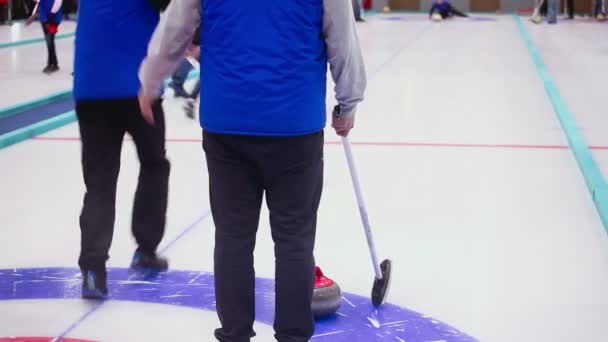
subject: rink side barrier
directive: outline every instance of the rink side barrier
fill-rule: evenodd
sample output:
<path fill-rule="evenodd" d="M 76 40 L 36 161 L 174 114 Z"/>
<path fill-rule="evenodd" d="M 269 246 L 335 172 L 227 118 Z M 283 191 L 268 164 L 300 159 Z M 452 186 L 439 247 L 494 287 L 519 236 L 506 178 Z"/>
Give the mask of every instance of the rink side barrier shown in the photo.
<path fill-rule="evenodd" d="M 0 135 L 0 149 L 10 146 L 28 139 L 45 133 L 72 123 L 76 121 L 76 116 L 74 110 L 58 115 L 48 119 L 40 121 L 4 134 Z M 18 114 L 23 111 L 38 107 L 42 109 L 55 101 L 64 99 L 72 95 L 72 90 L 61 92 L 35 100 L 27 102 L 0 110 L 0 118 Z M 191 80 L 199 76 L 199 71 L 191 71 L 187 79 Z M 165 87 L 168 87 L 168 81 L 165 81 Z"/>
<path fill-rule="evenodd" d="M 548 97 L 557 115 L 564 133 L 566 136 L 571 150 L 575 158 L 580 169 L 597 210 L 606 231 L 608 232 L 608 185 L 588 145 L 578 127 L 575 119 L 565 101 L 560 94 L 558 88 L 533 41 L 531 36 L 521 19 L 518 15 L 514 15 L 514 18 L 531 57 L 542 81 Z"/>
<path fill-rule="evenodd" d="M 72 91 L 71 90 L 67 91 L 62 91 L 30 101 L 25 102 L 4 108 L 0 109 L 0 119 L 19 114 L 24 111 L 29 110 L 36 107 L 41 107 L 49 104 L 58 100 L 62 100 L 68 98 L 72 96 Z"/>

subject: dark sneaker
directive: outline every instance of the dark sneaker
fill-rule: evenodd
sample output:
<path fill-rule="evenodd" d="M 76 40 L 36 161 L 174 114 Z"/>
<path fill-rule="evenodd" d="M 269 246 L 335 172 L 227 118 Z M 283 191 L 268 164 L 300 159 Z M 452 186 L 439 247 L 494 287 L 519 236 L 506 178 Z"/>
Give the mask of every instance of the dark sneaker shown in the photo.
<path fill-rule="evenodd" d="M 195 115 L 194 111 L 195 107 L 195 100 L 191 99 L 188 99 L 184 107 L 185 113 L 187 117 L 191 119 L 195 119 Z"/>
<path fill-rule="evenodd" d="M 105 270 L 100 270 L 96 271 L 90 270 L 82 270 L 83 281 L 82 288 L 82 298 L 89 299 L 105 299 L 108 297 L 107 280 L 107 275 Z"/>
<path fill-rule="evenodd" d="M 140 272 L 147 274 L 154 274 L 167 271 L 168 269 L 168 262 L 166 259 L 158 257 L 156 254 L 148 255 L 150 254 L 145 254 L 140 251 L 136 251 L 133 257 L 131 265 L 131 269 L 135 271 Z"/>
<path fill-rule="evenodd" d="M 50 74 L 59 71 L 59 67 L 56 65 L 48 65 L 43 69 L 43 73 L 48 74 Z"/>

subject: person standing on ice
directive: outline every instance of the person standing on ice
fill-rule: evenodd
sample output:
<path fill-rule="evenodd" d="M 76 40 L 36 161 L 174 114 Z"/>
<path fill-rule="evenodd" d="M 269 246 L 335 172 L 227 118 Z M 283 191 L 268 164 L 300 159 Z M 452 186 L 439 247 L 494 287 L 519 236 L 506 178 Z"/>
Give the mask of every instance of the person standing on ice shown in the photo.
<path fill-rule="evenodd" d="M 214 261 L 216 301 L 221 327 L 214 332 L 218 341 L 245 342 L 255 335 L 253 325 L 255 318 L 255 281 L 253 255 L 263 195 L 269 208 L 272 236 L 275 243 L 276 279 L 275 338 L 281 342 L 309 341 L 315 331 L 311 306 L 315 275 L 314 250 L 317 214 L 323 183 L 324 128 L 326 123 L 326 84 L 327 64 L 331 67 L 340 114 L 333 116 L 332 126 L 340 136 L 347 136 L 354 125 L 356 106 L 362 101 L 366 84 L 366 74 L 356 31 L 351 0 L 179 0 L 171 3 L 163 20 L 168 24 L 159 25 L 150 44 L 147 57 L 140 68 L 140 103 L 144 117 L 155 126 L 150 104 L 157 98 L 160 85 L 180 63 L 187 50 L 196 27 L 202 22 L 200 119 L 207 162 L 211 208 L 216 227 Z"/>
<path fill-rule="evenodd" d="M 31 25 L 35 20 L 37 14 L 41 24 L 45 39 L 48 57 L 46 66 L 43 70 L 43 73 L 50 74 L 59 71 L 58 60 L 56 52 L 55 38 L 62 20 L 63 14 L 63 0 L 36 0 L 36 4 L 30 17 L 26 21 L 27 26 Z"/>
<path fill-rule="evenodd" d="M 116 191 L 121 161 L 121 151 L 125 133 L 131 134 L 140 162 L 140 171 L 134 200 L 131 227 L 137 246 L 131 264 L 132 269 L 148 274 L 167 270 L 169 263 L 156 252 L 165 230 L 170 164 L 166 157 L 164 115 L 161 100 L 154 102 L 152 112 L 157 122 L 153 128 L 142 118 L 138 101 L 138 92 L 140 85 L 137 75 L 139 65 L 146 54 L 147 45 L 160 18 L 159 14 L 170 0 L 92 0 L 79 2 L 79 22 L 76 32 L 75 55 L 75 70 L 73 90 L 82 146 L 81 157 L 83 176 L 86 188 L 80 220 L 81 238 L 81 250 L 78 262 L 83 275 L 82 298 L 101 299 L 108 297 L 106 265 L 114 231 Z"/>
<path fill-rule="evenodd" d="M 536 0 L 536 2 L 532 16 L 531 21 L 539 25 L 542 21 L 543 8 L 546 8 L 547 12 L 547 22 L 550 24 L 557 24 L 557 18 L 559 11 L 559 6 L 560 4 L 558 0 Z"/>

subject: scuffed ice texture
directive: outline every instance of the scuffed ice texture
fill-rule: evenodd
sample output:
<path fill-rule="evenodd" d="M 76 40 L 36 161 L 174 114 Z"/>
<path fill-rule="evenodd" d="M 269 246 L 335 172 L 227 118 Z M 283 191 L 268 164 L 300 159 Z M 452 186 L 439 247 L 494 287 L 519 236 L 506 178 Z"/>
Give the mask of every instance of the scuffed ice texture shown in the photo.
<path fill-rule="evenodd" d="M 342 306 L 337 315 L 317 322 L 314 341 L 342 342 L 363 341 L 367 342 L 382 341 L 427 342 L 435 341 L 452 342 L 472 342 L 477 340 L 447 325 L 415 312 L 390 304 L 375 309 L 369 298 L 344 292 Z M 214 311 L 215 307 L 213 274 L 205 272 L 191 271 L 172 271 L 151 279 L 139 278 L 127 269 L 116 269 L 109 269 L 108 280 L 111 300 L 119 300 L 145 302 L 187 307 Z M 62 299 L 79 298 L 81 285 L 80 272 L 74 268 L 33 268 L 26 269 L 0 270 L 0 300 L 39 299 Z M 256 279 L 256 318 L 258 322 L 272 325 L 274 312 L 274 281 L 267 279 Z"/>

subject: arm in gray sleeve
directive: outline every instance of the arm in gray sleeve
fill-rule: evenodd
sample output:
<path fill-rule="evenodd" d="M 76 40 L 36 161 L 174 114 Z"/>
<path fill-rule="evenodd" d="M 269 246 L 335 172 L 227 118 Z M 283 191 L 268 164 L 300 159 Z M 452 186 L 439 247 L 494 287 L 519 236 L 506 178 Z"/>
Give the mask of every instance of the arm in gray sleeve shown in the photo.
<path fill-rule="evenodd" d="M 201 0 L 180 0 L 178 1 L 172 1 L 162 16 L 149 44 L 147 57 L 145 58 L 140 67 L 139 76 L 143 93 L 154 97 L 159 95 L 164 80 L 169 77 L 183 59 L 188 48 L 192 41 L 193 35 L 201 20 Z"/>
<path fill-rule="evenodd" d="M 365 68 L 357 34 L 351 0 L 323 0 L 324 11 L 323 28 L 332 77 L 335 83 L 335 95 L 342 113 L 347 114 L 355 112 L 357 104 L 363 100 L 367 82 Z"/>

